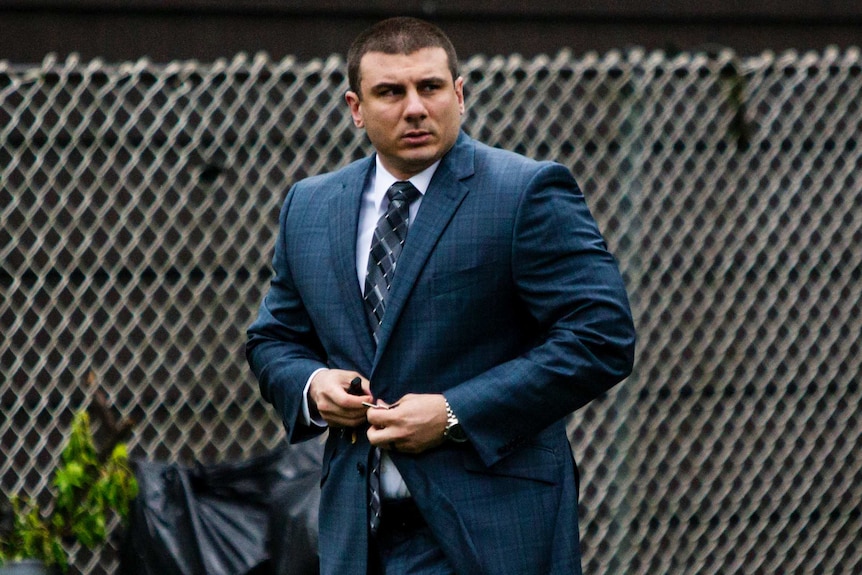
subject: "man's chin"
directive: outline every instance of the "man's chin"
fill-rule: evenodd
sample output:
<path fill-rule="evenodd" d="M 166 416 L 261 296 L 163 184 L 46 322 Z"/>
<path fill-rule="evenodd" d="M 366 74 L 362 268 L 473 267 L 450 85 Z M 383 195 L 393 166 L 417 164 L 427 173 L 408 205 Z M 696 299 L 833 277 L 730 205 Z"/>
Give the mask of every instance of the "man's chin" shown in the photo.
<path fill-rule="evenodd" d="M 435 150 L 416 150 L 412 153 L 402 154 L 399 158 L 399 163 L 404 171 L 409 171 L 415 174 L 420 172 L 430 166 L 441 157 Z"/>

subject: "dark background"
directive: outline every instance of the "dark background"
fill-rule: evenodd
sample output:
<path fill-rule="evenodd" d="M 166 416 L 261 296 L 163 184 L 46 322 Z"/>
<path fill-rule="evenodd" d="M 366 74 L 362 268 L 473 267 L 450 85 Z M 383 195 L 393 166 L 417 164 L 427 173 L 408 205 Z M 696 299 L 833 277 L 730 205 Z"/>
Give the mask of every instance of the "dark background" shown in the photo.
<path fill-rule="evenodd" d="M 474 54 L 554 54 L 567 47 L 576 54 L 637 46 L 670 51 L 697 51 L 725 45 L 744 55 L 791 49 L 820 51 L 832 45 L 842 48 L 858 45 L 862 36 L 862 3 L 858 0 L 672 0 L 648 2 L 641 0 L 572 1 L 556 0 L 529 2 L 510 0 L 378 0 L 361 2 L 353 0 L 0 0 L 0 58 L 17 64 L 41 62 L 46 54 L 53 53 L 63 59 L 72 52 L 87 60 L 99 58 L 111 63 L 146 57 L 155 62 L 194 59 L 206 62 L 244 52 L 252 54 L 263 51 L 276 59 L 291 55 L 304 59 L 345 52 L 350 40 L 367 25 L 391 15 L 416 15 L 439 24 L 450 34 L 462 58 Z"/>

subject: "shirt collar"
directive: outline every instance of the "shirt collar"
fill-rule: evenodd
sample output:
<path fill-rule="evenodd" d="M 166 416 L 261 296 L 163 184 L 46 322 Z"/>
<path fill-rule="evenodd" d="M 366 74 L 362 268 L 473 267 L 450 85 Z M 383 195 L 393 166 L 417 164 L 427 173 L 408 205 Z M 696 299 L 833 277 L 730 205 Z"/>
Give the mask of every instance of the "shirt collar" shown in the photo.
<path fill-rule="evenodd" d="M 400 180 L 386 170 L 381 161 L 379 155 L 376 155 L 376 169 L 372 186 L 373 202 L 379 213 L 381 211 L 386 192 L 392 184 Z M 408 179 L 415 186 L 422 196 L 426 193 L 435 172 L 441 161 L 439 160 L 421 172 Z"/>

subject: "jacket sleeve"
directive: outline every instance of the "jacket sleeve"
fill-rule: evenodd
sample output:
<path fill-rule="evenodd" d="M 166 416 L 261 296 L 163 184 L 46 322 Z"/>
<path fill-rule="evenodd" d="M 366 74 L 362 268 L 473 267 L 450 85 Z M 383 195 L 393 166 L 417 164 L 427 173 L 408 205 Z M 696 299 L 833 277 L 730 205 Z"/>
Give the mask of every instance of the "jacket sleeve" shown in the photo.
<path fill-rule="evenodd" d="M 626 291 L 614 257 L 609 252 L 576 182 L 567 169 L 560 165 L 544 163 L 522 194 L 515 219 L 511 251 L 513 278 L 518 297 L 537 326 L 539 335 L 524 353 L 446 391 L 446 397 L 485 464 L 490 466 L 548 426 L 589 402 L 629 375 L 633 366 L 635 333 Z"/>
<path fill-rule="evenodd" d="M 326 367 L 324 352 L 308 314 L 294 284 L 289 263 L 286 258 L 285 233 L 290 206 L 295 194 L 296 186 L 288 193 L 279 217 L 279 231 L 275 246 L 272 265 L 274 273 L 269 289 L 262 301 L 257 318 L 247 330 L 246 356 L 250 366 L 258 380 L 262 397 L 272 404 L 282 420 L 290 442 L 295 443 L 322 433 L 326 429 L 315 425 L 308 426 L 304 424 L 302 413 L 303 391 L 309 377 L 317 369 Z"/>

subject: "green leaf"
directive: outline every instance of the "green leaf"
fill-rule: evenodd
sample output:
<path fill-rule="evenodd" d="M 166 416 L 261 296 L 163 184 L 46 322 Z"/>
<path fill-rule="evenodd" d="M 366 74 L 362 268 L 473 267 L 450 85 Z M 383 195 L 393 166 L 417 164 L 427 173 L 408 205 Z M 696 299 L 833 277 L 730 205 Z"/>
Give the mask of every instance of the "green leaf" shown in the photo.
<path fill-rule="evenodd" d="M 58 565 L 64 573 L 68 568 L 68 556 L 59 539 L 55 538 L 51 540 L 49 552 L 46 556 L 51 558 L 46 561 L 49 565 L 53 564 Z"/>
<path fill-rule="evenodd" d="M 127 444 L 121 443 L 115 446 L 112 452 L 111 461 L 117 464 L 125 465 L 128 460 L 128 455 Z"/>
<path fill-rule="evenodd" d="M 76 414 L 72 424 L 72 430 L 67 445 L 62 454 L 63 461 L 67 463 L 76 461 L 84 465 L 95 465 L 97 457 L 91 431 L 89 415 L 86 411 L 81 411 Z"/>

